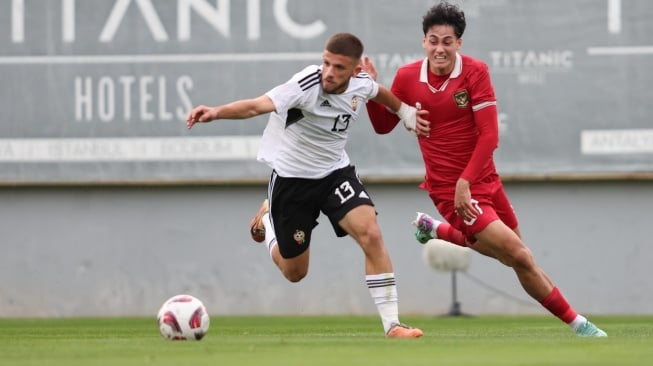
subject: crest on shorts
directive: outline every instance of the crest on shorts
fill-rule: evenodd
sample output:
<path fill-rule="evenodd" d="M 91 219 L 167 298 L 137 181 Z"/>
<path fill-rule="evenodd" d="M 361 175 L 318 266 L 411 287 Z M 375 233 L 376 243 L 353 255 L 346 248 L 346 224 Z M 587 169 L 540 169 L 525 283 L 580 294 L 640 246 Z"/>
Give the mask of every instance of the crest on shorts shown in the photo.
<path fill-rule="evenodd" d="M 356 110 L 358 106 L 359 101 L 357 96 L 353 96 L 351 102 L 351 107 L 353 111 L 357 111 Z"/>
<path fill-rule="evenodd" d="M 467 90 L 463 89 L 463 90 L 458 91 L 453 94 L 454 100 L 456 104 L 459 108 L 464 108 L 468 106 L 469 104 L 469 96 Z"/>
<path fill-rule="evenodd" d="M 305 235 L 304 231 L 297 229 L 293 234 L 293 238 L 298 245 L 300 245 L 304 244 L 305 240 Z"/>

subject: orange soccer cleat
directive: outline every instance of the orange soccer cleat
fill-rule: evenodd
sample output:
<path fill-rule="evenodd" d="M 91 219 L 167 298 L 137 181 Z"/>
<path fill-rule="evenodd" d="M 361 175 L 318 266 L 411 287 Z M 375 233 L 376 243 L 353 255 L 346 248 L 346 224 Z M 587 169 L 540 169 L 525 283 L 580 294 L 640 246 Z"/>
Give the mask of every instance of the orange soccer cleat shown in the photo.
<path fill-rule="evenodd" d="M 424 335 L 421 329 L 415 328 L 402 324 L 393 324 L 385 336 L 388 338 L 418 338 Z"/>

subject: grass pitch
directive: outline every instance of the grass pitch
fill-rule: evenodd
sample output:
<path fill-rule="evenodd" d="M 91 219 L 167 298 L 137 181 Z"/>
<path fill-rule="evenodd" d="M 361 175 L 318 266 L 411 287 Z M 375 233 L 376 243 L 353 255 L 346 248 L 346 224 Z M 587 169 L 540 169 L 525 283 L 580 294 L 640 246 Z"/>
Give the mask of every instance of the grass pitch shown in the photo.
<path fill-rule="evenodd" d="M 372 365 L 376 366 L 421 365 L 620 365 L 653 365 L 653 316 L 596 316 L 591 319 L 610 335 L 604 339 L 577 338 L 568 327 L 550 316 L 518 316 L 434 317 L 403 316 L 402 321 L 425 330 L 424 338 L 408 340 L 384 338 L 378 316 L 225 317 L 213 315 L 208 335 L 201 341 L 166 341 L 159 335 L 155 318 L 11 319 L 0 319 L 0 365 L 70 366 L 75 365 L 262 365 L 266 366 L 281 365 Z"/>

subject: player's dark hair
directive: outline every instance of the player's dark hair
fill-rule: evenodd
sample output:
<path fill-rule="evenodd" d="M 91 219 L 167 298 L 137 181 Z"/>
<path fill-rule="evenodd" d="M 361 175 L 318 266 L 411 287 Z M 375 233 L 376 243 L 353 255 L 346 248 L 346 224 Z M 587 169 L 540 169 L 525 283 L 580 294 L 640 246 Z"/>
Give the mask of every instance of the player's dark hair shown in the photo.
<path fill-rule="evenodd" d="M 435 25 L 448 25 L 453 27 L 456 37 L 461 38 L 465 30 L 466 26 L 465 13 L 456 5 L 451 4 L 446 1 L 442 1 L 442 2 L 430 8 L 423 17 L 422 28 L 425 36 L 430 28 Z"/>
<path fill-rule="evenodd" d="M 363 53 L 364 47 L 359 38 L 349 33 L 336 33 L 329 38 L 326 43 L 325 49 L 331 53 L 350 57 L 356 60 L 360 59 Z"/>

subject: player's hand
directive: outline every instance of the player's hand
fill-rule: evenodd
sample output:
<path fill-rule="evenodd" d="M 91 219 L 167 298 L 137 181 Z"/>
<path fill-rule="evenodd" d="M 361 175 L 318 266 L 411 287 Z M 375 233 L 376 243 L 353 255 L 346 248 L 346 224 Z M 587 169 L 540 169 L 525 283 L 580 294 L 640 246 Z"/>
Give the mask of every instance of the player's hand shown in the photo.
<path fill-rule="evenodd" d="M 417 127 L 417 115 L 418 109 L 407 104 L 402 102 L 399 109 L 396 113 L 406 130 L 415 136 L 418 136 Z"/>
<path fill-rule="evenodd" d="M 415 118 L 416 118 L 414 130 L 410 131 L 416 136 L 420 136 L 429 137 L 430 135 L 430 121 L 423 118 L 429 113 L 428 110 L 422 110 L 421 103 L 417 102 L 415 104 L 416 111 L 417 110 Z"/>
<path fill-rule="evenodd" d="M 476 219 L 479 213 L 474 203 L 477 203 L 477 201 L 473 200 L 471 196 L 470 185 L 469 181 L 462 178 L 459 178 L 456 184 L 454 200 L 454 205 L 456 212 L 464 221 L 469 222 Z"/>
<path fill-rule="evenodd" d="M 217 114 L 215 108 L 208 107 L 203 105 L 199 105 L 201 106 L 196 107 L 189 112 L 187 119 L 187 128 L 190 130 L 195 123 L 204 123 L 209 122 L 216 118 Z"/>
<path fill-rule="evenodd" d="M 369 57 L 368 56 L 364 56 L 361 62 L 362 71 L 364 71 L 369 74 L 372 78 L 373 80 L 377 80 L 378 73 L 377 72 L 373 63 Z"/>
<path fill-rule="evenodd" d="M 429 113 L 428 110 L 424 110 L 418 109 L 416 113 L 416 123 L 414 131 L 417 136 L 429 137 L 431 129 L 430 126 L 430 121 L 424 118 Z"/>

